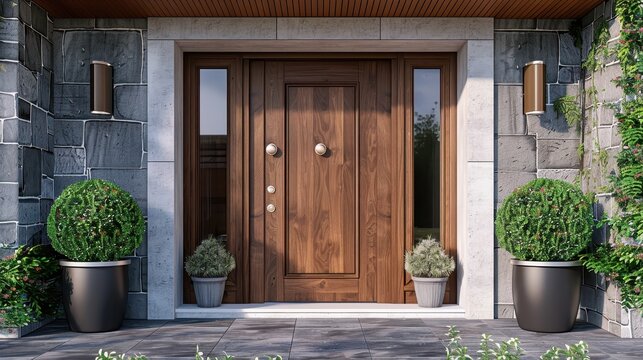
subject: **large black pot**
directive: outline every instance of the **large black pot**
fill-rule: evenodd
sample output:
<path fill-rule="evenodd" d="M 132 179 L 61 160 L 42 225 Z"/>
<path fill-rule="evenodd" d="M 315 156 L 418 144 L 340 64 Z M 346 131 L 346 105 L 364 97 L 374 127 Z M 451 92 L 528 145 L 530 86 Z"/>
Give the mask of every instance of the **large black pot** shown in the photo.
<path fill-rule="evenodd" d="M 62 260 L 60 264 L 62 268 L 63 288 L 63 303 L 70 329 L 76 332 L 103 332 L 116 330 L 121 326 L 126 310 L 128 294 L 128 266 L 131 261 L 127 260 L 104 262 L 75 262 Z"/>
<path fill-rule="evenodd" d="M 514 307 L 518 323 L 521 328 L 530 331 L 552 333 L 569 331 L 573 327 L 578 311 L 580 300 L 580 291 L 582 267 L 579 261 L 555 262 L 521 261 L 513 259 L 511 262 L 513 266 L 512 277 Z"/>

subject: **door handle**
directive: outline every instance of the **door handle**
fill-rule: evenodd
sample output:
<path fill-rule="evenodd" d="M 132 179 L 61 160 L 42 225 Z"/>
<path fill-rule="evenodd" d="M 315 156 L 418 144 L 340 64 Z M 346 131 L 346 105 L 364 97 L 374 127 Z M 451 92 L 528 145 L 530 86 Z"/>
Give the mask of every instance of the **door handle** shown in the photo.
<path fill-rule="evenodd" d="M 322 156 L 327 153 L 327 147 L 326 145 L 322 143 L 317 143 L 319 144 L 315 145 L 314 150 L 317 155 Z"/>
<path fill-rule="evenodd" d="M 279 149 L 278 148 L 274 143 L 270 143 L 266 146 L 265 150 L 267 154 L 271 156 L 275 156 L 277 153 Z"/>

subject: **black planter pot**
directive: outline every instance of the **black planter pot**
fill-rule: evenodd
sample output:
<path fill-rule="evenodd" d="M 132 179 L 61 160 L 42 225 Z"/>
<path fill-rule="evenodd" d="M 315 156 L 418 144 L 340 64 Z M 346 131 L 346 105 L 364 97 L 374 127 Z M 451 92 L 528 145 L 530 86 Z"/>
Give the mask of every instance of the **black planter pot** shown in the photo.
<path fill-rule="evenodd" d="M 106 262 L 76 262 L 61 260 L 60 264 L 62 268 L 63 284 L 63 303 L 70 329 L 76 332 L 103 332 L 116 330 L 121 326 L 126 310 L 128 294 L 128 266 L 131 260 L 125 260 Z"/>
<path fill-rule="evenodd" d="M 512 276 L 513 300 L 518 323 L 521 328 L 530 331 L 552 333 L 569 331 L 573 327 L 578 311 L 580 300 L 580 291 L 582 267 L 580 262 L 576 261 L 560 262 L 546 262 L 511 260 L 513 269 Z"/>

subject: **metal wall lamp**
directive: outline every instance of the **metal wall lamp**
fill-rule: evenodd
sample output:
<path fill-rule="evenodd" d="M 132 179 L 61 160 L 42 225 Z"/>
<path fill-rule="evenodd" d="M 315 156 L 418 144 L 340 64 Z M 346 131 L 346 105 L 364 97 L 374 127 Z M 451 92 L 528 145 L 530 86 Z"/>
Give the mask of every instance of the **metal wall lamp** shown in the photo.
<path fill-rule="evenodd" d="M 90 108 L 92 114 L 111 115 L 113 107 L 113 68 L 111 64 L 103 61 L 92 61 L 90 67 Z"/>
<path fill-rule="evenodd" d="M 545 103 L 546 69 L 543 61 L 531 61 L 533 62 L 526 63 L 523 68 L 523 112 L 527 115 L 539 115 L 545 113 Z"/>

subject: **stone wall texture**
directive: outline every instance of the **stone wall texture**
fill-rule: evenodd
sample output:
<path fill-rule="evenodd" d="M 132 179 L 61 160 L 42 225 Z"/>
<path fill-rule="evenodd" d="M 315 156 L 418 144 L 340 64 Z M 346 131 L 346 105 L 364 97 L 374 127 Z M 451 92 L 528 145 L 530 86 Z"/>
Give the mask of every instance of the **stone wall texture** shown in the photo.
<path fill-rule="evenodd" d="M 597 89 L 595 98 L 588 95 L 583 97 L 582 102 L 584 111 L 583 130 L 584 155 L 582 161 L 582 186 L 584 191 L 596 193 L 595 218 L 600 219 L 605 214 L 612 217 L 619 209 L 610 192 L 609 177 L 616 169 L 616 155 L 621 151 L 621 141 L 618 131 L 618 122 L 614 115 L 623 97 L 623 91 L 610 81 L 622 73 L 619 64 L 614 55 L 610 55 L 607 59 L 599 60 L 602 65 L 598 71 L 583 73 L 582 85 L 588 94 L 593 88 Z M 621 308 L 618 288 L 601 276 L 585 271 L 581 292 L 581 310 L 580 317 L 621 337 L 643 337 L 643 320 L 639 312 L 631 311 Z M 606 24 L 609 33 L 608 48 L 614 46 L 619 39 L 620 25 L 616 17 L 613 1 L 605 1 L 581 19 L 582 33 L 582 59 L 585 60 L 596 34 L 596 29 Z M 606 227 L 595 231 L 594 238 L 595 243 L 604 243 L 610 240 L 610 230 Z"/>
<path fill-rule="evenodd" d="M 535 178 L 554 178 L 572 182 L 578 178 L 581 160 L 577 152 L 581 137 L 580 128 L 570 128 L 565 119 L 554 111 L 553 102 L 563 95 L 578 95 L 581 77 L 581 50 L 574 45 L 574 38 L 568 33 L 573 20 L 511 19 L 495 19 L 495 66 L 494 70 L 495 86 L 496 178 L 496 207 L 500 205 L 504 198 L 516 188 Z M 539 116 L 522 114 L 522 67 L 526 62 L 542 59 L 546 65 L 546 113 Z M 511 274 L 510 255 L 496 243 L 495 248 L 496 277 L 495 290 L 495 315 L 499 318 L 512 318 L 514 314 L 511 286 Z"/>
<path fill-rule="evenodd" d="M 12 254 L 17 246 L 48 243 L 46 232 L 46 220 L 54 198 L 53 110 L 52 103 L 53 74 L 52 57 L 52 43 L 53 23 L 44 10 L 34 3 L 22 0 L 0 0 L 0 87 L 0 255 Z"/>
<path fill-rule="evenodd" d="M 52 192 L 57 197 L 67 185 L 84 179 L 99 178 L 114 182 L 133 195 L 147 217 L 147 81 L 145 59 L 147 31 L 147 21 L 143 19 L 55 19 L 53 29 L 53 66 L 57 75 L 54 80 L 53 108 L 54 112 L 53 153 L 55 159 L 53 169 L 55 186 Z M 114 67 L 114 107 L 112 116 L 90 114 L 89 96 L 90 88 L 90 63 L 94 60 L 108 61 Z M 129 292 L 128 318 L 147 318 L 147 238 L 143 243 L 130 257 L 132 262 L 129 268 Z"/>

